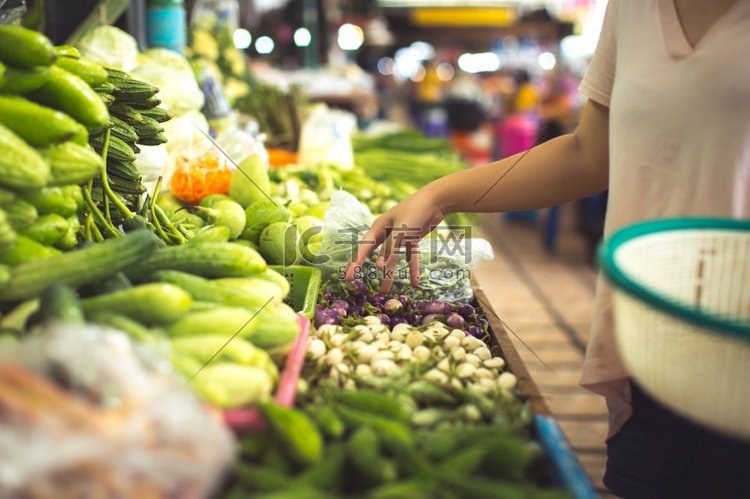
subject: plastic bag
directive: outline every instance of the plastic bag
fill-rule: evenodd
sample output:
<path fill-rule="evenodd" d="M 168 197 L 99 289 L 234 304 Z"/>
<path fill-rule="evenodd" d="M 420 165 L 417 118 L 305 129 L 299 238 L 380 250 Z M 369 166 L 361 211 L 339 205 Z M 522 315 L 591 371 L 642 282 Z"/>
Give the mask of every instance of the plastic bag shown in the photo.
<path fill-rule="evenodd" d="M 354 166 L 353 154 L 351 137 L 356 130 L 356 117 L 350 113 L 338 110 L 332 110 L 323 105 L 314 108 L 303 122 L 301 133 L 299 152 L 299 162 L 305 164 L 330 163 L 349 169 Z"/>
<path fill-rule="evenodd" d="M 122 70 L 128 72 L 132 71 L 136 66 L 138 54 L 137 42 L 130 34 L 116 27 L 106 25 L 97 27 L 87 34 L 78 42 L 77 47 L 82 55 L 104 66 Z"/>
<path fill-rule="evenodd" d="M 0 0 L 0 24 L 8 24 L 14 21 L 18 18 L 26 14 L 27 10 L 26 4 L 24 0 Z"/>
<path fill-rule="evenodd" d="M 192 111 L 198 111 L 204 106 L 204 96 L 197 82 L 189 62 L 184 56 L 174 51 L 166 49 L 151 49 L 142 53 L 138 59 L 138 65 L 132 73 L 133 76 L 153 85 L 159 88 L 158 97 L 162 102 L 162 106 L 175 118 Z"/>
<path fill-rule="evenodd" d="M 419 286 L 415 289 L 411 288 L 408 267 L 405 256 L 401 258 L 393 274 L 394 292 L 421 298 L 455 302 L 468 302 L 473 298 L 471 271 L 484 260 L 492 260 L 494 256 L 490 243 L 484 239 L 472 237 L 472 226 L 449 229 L 439 227 L 419 242 L 420 273 Z M 356 253 L 358 245 L 374 221 L 374 217 L 367 207 L 346 191 L 337 191 L 331 197 L 331 204 L 324 217 L 321 247 L 317 254 L 317 263 L 327 275 L 343 278 L 343 273 Z M 374 257 L 357 272 L 356 277 L 369 280 L 382 278 L 381 273 L 374 267 Z"/>
<path fill-rule="evenodd" d="M 136 159 L 135 164 L 144 182 L 149 182 L 157 180 L 162 174 L 168 162 L 169 156 L 167 148 L 165 144 L 161 144 L 156 146 L 149 146 L 139 145 L 140 152 L 136 153 Z"/>
<path fill-rule="evenodd" d="M 155 351 L 136 346 L 122 332 L 93 326 L 53 324 L 35 332 L 16 346 L 4 346 L 0 356 L 0 497 L 56 498 L 99 497 L 203 498 L 210 493 L 233 456 L 234 446 L 232 435 L 216 416 L 208 413 L 189 390 L 183 380 L 174 376 L 169 363 Z"/>
<path fill-rule="evenodd" d="M 212 194 L 226 194 L 235 167 L 220 150 L 206 138 L 198 139 L 190 146 L 172 155 L 167 178 L 167 184 L 171 193 L 180 201 L 191 204 L 197 204 L 205 197 Z"/>

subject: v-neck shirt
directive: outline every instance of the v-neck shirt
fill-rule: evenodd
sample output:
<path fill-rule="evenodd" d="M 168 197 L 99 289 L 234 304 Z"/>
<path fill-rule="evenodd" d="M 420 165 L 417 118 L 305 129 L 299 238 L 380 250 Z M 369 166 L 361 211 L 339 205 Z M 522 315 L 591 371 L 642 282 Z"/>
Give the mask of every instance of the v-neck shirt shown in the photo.
<path fill-rule="evenodd" d="M 750 218 L 750 0 L 739 0 L 714 22 L 695 47 L 691 46 L 680 23 L 673 0 L 610 0 L 597 48 L 579 90 L 588 98 L 609 107 L 609 194 L 604 236 L 626 225 L 640 221 L 670 217 L 699 216 Z M 610 413 L 610 435 L 614 435 L 631 415 L 628 374 L 618 355 L 613 330 L 610 288 L 599 276 L 591 333 L 581 376 L 582 384 L 606 397 Z"/>

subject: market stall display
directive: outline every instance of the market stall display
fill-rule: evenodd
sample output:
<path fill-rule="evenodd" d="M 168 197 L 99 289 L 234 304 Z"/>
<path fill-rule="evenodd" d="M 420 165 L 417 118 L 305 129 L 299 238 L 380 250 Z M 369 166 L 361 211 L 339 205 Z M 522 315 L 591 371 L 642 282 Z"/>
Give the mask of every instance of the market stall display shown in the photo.
<path fill-rule="evenodd" d="M 43 35 L 16 26 L 0 26 L 0 314 L 0 338 L 12 348 L 0 350 L 0 406 L 22 414 L 46 412 L 63 419 L 82 414 L 81 434 L 91 433 L 111 452 L 122 450 L 99 425 L 123 415 L 100 400 L 96 381 L 82 387 L 51 367 L 15 366 L 14 353 L 58 334 L 80 334 L 81 351 L 96 368 L 82 374 L 100 373 L 112 343 L 126 350 L 125 364 L 145 351 L 154 371 L 138 375 L 163 381 L 168 397 L 181 397 L 198 423 L 213 413 L 209 448 L 194 448 L 207 436 L 191 429 L 185 441 L 152 442 L 148 431 L 131 445 L 155 461 L 154 471 L 188 461 L 182 472 L 155 487 L 148 473 L 142 484 L 130 476 L 144 471 L 109 459 L 86 471 L 91 455 L 62 465 L 63 475 L 44 475 L 43 488 L 30 488 L 24 470 L 13 470 L 14 484 L 0 476 L 0 490 L 22 491 L 32 497 L 49 497 L 48 484 L 84 474 L 84 486 L 97 490 L 110 475 L 125 474 L 124 495 L 145 489 L 158 498 L 181 493 L 184 482 L 200 482 L 183 497 L 256 497 L 281 491 L 299 497 L 566 497 L 549 470 L 549 457 L 539 443 L 528 389 L 507 363 L 483 305 L 475 300 L 469 271 L 492 252 L 478 239 L 472 251 L 462 245 L 465 262 L 436 253 L 430 244 L 453 229 L 443 227 L 425 241 L 422 285 L 412 289 L 403 278 L 389 294 L 381 294 L 375 267 L 349 283 L 337 274 L 351 259 L 352 243 L 339 243 L 335 236 L 352 227 L 355 243 L 373 220 L 426 182 L 465 167 L 443 140 L 428 139 L 412 131 L 343 139 L 347 161 L 318 162 L 302 151 L 274 170 L 247 143 L 241 160 L 233 158 L 204 129 L 186 118 L 195 128 L 148 174 L 137 161 L 142 148 L 169 145 L 171 116 L 178 108 L 173 90 L 160 89 L 159 60 L 183 66 L 178 56 L 155 52 L 140 56 L 141 68 L 116 69 L 85 56 L 72 46 L 53 46 Z M 234 102 L 237 110 L 252 114 L 271 135 L 268 144 L 297 150 L 305 99 L 253 83 Z M 211 57 L 209 32 L 196 27 L 191 38 L 195 57 Z M 231 455 L 231 442 L 221 420 L 234 429 L 241 449 L 224 481 L 217 477 Z M 237 74 L 234 57 L 221 50 L 220 69 Z M 136 415 L 153 401 L 138 399 L 124 415 Z M 193 478 L 185 472 L 206 461 L 210 466 Z M 38 389 L 50 399 L 22 393 L 24 386 Z M 469 227 L 471 218 L 453 218 L 448 221 Z M 0 430 L 15 436 L 15 419 Z M 340 149 L 321 157 L 341 158 Z M 64 350 L 74 364 L 76 349 Z M 165 424 L 156 416 L 146 426 Z M 313 129 L 326 119 L 305 123 Z"/>

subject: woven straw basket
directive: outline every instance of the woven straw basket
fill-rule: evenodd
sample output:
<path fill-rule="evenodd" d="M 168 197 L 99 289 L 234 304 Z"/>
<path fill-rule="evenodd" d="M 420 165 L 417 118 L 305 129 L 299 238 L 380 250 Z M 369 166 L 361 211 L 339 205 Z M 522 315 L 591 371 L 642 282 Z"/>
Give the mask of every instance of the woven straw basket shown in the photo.
<path fill-rule="evenodd" d="M 719 219 L 669 219 L 642 223 L 624 228 L 610 237 L 599 251 L 602 270 L 613 286 L 615 332 L 621 357 L 632 376 L 650 394 L 685 417 L 726 434 L 750 440 L 750 221 Z"/>

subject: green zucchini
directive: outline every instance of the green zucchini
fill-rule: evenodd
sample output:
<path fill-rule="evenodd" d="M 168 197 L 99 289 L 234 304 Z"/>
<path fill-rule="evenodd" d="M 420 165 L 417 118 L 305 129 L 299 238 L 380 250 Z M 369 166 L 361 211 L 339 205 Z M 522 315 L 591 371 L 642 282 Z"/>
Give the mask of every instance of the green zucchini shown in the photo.
<path fill-rule="evenodd" d="M 53 245 L 65 236 L 69 228 L 69 223 L 67 219 L 60 215 L 56 214 L 48 214 L 42 216 L 26 228 L 21 230 L 20 234 L 41 244 L 48 246 Z"/>
<path fill-rule="evenodd" d="M 45 66 L 49 66 L 55 61 L 56 57 L 52 43 L 43 34 L 15 25 L 0 25 L 0 60 L 12 64 L 24 67 Z"/>
<path fill-rule="evenodd" d="M 83 146 L 70 141 L 61 144 L 57 144 L 39 151 L 43 158 L 48 161 L 52 177 L 49 185 L 54 186 L 83 183 L 97 174 L 102 163 L 102 158 L 89 145 Z"/>
<path fill-rule="evenodd" d="M 16 189 L 29 189 L 40 188 L 46 185 L 50 177 L 50 169 L 45 160 L 21 138 L 5 126 L 0 124 L 0 164 L 0 185 Z"/>
<path fill-rule="evenodd" d="M 14 94 L 19 95 L 27 93 L 40 88 L 47 80 L 49 76 L 49 67 L 39 66 L 31 68 L 23 68 L 11 66 L 7 66 L 5 74 L 5 82 L 0 89 L 0 94 Z"/>
<path fill-rule="evenodd" d="M 189 294 L 180 288 L 171 284 L 151 283 L 94 297 L 84 299 L 81 303 L 86 314 L 96 314 L 110 312 L 124 315 L 148 324 L 164 324 L 175 320 L 181 317 L 191 309 L 192 300 Z"/>
<path fill-rule="evenodd" d="M 83 57 L 75 58 L 63 56 L 55 60 L 55 65 L 77 76 L 92 87 L 103 84 L 107 82 L 107 73 L 101 66 L 90 60 Z"/>
<path fill-rule="evenodd" d="M 73 287 L 92 282 L 131 266 L 151 254 L 156 248 L 159 240 L 147 229 L 129 233 L 123 237 L 108 240 L 79 250 L 61 254 L 43 260 L 24 263 L 13 268 L 10 282 L 0 289 L 0 302 L 21 300 L 36 296 L 45 288 L 54 284 L 63 284 Z"/>
<path fill-rule="evenodd" d="M 51 66 L 48 80 L 43 86 L 29 94 L 31 98 L 41 103 L 62 111 L 89 128 L 100 128 L 108 124 L 109 116 L 107 108 L 98 95 L 89 85 L 78 77 L 57 66 Z"/>
<path fill-rule="evenodd" d="M 206 243 L 202 244 L 174 246 L 160 249 L 148 258 L 130 268 L 127 272 L 128 276 L 135 279 L 145 279 L 152 274 L 160 270 L 174 270 L 183 271 L 206 277 L 243 277 L 266 270 L 266 264 L 262 257 L 255 251 L 249 248 L 231 243 Z"/>

